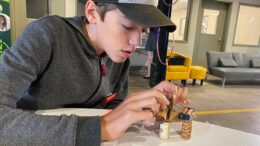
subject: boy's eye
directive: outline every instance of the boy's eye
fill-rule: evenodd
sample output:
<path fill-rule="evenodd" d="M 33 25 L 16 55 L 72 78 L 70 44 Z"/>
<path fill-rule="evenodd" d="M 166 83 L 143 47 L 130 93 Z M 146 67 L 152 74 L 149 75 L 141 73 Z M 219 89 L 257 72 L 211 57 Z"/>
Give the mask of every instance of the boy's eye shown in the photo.
<path fill-rule="evenodd" d="M 127 25 L 121 25 L 127 30 L 132 30 L 134 28 L 130 27 L 126 26 Z"/>

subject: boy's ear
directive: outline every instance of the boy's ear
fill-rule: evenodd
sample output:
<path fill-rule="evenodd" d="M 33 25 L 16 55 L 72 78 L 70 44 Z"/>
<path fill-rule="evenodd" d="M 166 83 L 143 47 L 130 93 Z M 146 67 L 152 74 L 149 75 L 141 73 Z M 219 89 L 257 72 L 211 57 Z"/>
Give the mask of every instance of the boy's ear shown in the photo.
<path fill-rule="evenodd" d="M 88 0 L 85 6 L 85 15 L 87 19 L 90 24 L 96 23 L 96 20 L 98 16 L 97 13 L 97 7 L 95 3 L 91 0 Z"/>

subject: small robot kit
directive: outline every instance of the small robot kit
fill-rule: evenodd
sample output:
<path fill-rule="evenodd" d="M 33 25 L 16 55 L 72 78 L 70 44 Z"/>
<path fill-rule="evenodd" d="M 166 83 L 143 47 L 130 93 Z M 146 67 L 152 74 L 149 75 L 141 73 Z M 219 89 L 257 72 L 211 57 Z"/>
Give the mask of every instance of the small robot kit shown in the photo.
<path fill-rule="evenodd" d="M 192 108 L 184 107 L 181 111 L 171 110 L 173 109 L 168 107 L 162 111 L 159 112 L 157 116 L 164 119 L 163 122 L 160 123 L 160 133 L 159 135 L 162 140 L 168 140 L 170 136 L 170 123 L 173 122 L 178 122 L 182 121 L 182 128 L 181 132 L 182 136 L 183 139 L 187 140 L 191 138 L 192 125 L 192 121 L 194 113 L 194 109 Z"/>

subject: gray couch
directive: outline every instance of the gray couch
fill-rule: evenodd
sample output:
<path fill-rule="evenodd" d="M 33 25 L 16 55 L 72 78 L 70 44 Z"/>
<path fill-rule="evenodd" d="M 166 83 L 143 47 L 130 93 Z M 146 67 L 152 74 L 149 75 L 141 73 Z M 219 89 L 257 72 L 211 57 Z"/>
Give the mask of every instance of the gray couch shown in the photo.
<path fill-rule="evenodd" d="M 211 51 L 206 53 L 208 69 L 209 73 L 215 76 L 222 78 L 223 87 L 224 87 L 226 78 L 227 79 L 260 79 L 260 54 L 255 54 L 239 53 L 219 52 L 215 52 Z"/>

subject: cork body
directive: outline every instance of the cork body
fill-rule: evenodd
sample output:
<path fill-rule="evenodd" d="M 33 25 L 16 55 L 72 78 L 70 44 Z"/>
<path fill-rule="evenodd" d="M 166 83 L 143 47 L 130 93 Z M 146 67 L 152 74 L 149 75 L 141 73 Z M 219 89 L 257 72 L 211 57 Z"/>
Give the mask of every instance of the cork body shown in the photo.
<path fill-rule="evenodd" d="M 187 140 L 191 138 L 192 125 L 192 121 L 183 121 L 182 124 L 182 138 Z"/>
<path fill-rule="evenodd" d="M 164 140 L 168 140 L 170 136 L 170 123 L 169 122 L 165 122 L 161 124 L 160 125 L 160 132 L 159 136 L 160 134 L 160 139 Z"/>

